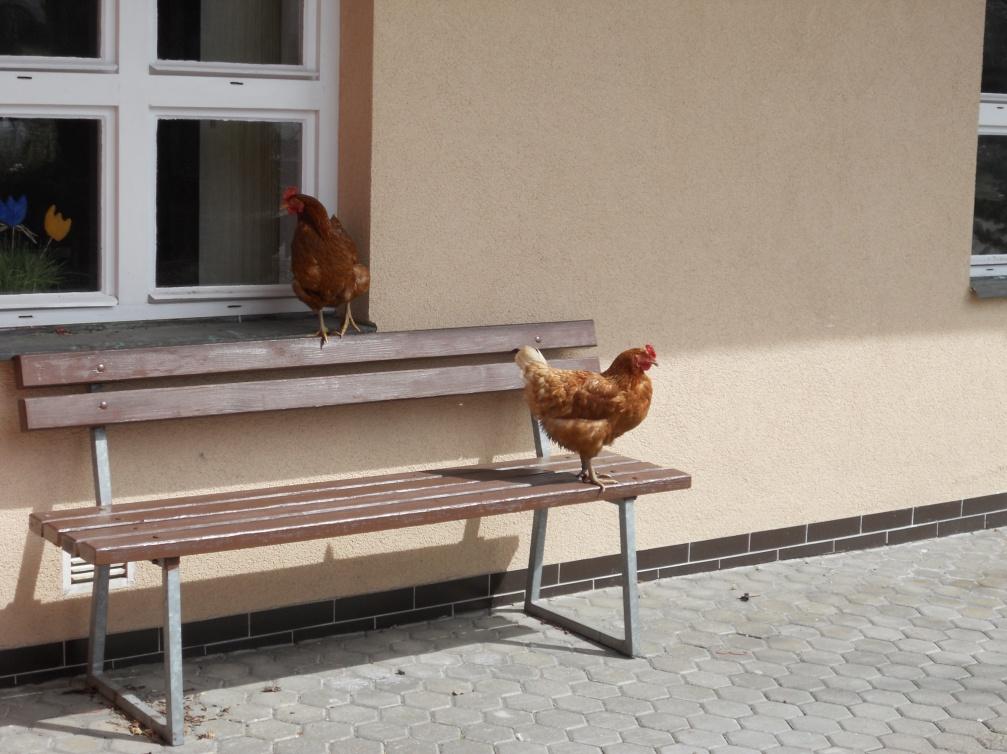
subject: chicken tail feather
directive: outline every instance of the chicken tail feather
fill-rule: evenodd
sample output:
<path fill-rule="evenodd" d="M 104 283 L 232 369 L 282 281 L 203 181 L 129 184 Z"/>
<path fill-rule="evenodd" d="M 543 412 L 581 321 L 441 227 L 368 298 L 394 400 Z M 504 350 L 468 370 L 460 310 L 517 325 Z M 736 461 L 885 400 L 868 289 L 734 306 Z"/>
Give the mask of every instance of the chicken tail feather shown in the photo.
<path fill-rule="evenodd" d="M 546 366 L 547 362 L 541 352 L 536 349 L 529 346 L 522 346 L 515 355 L 515 362 L 525 374 L 530 366 L 535 365 Z"/>

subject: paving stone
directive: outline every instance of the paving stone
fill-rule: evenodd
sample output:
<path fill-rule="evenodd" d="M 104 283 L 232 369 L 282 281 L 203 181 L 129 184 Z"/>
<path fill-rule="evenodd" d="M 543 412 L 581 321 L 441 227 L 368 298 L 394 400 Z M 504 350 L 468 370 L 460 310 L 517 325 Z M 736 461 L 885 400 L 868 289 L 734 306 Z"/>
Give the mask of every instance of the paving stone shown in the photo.
<path fill-rule="evenodd" d="M 833 719 L 811 715 L 804 715 L 787 721 L 794 730 L 803 731 L 825 735 L 842 729 L 841 721 L 838 722 Z"/>
<path fill-rule="evenodd" d="M 187 707 L 201 721 L 192 725 L 189 742 L 172 752 L 297 754 L 310 751 L 389 752 L 593 752 L 682 751 L 863 752 L 1007 751 L 1007 622 L 1001 610 L 1007 599 L 1007 536 L 992 530 L 907 545 L 643 583 L 644 657 L 629 660 L 507 607 L 493 614 L 474 614 L 297 645 L 186 661 Z M 146 739 L 122 738 L 127 722 L 87 695 L 64 694 L 68 681 L 0 692 L 0 752 L 88 750 L 146 754 Z M 619 590 L 608 589 L 556 599 L 560 608 L 613 632 L 621 631 Z M 163 671 L 155 665 L 132 667 L 116 675 L 152 698 L 163 692 Z M 761 596 L 743 607 L 736 598 L 740 590 Z"/>
<path fill-rule="evenodd" d="M 726 745 L 726 740 L 721 734 L 703 730 L 688 728 L 673 733 L 675 739 L 678 743 L 693 746 L 703 747 L 710 749 Z"/>
<path fill-rule="evenodd" d="M 326 721 L 309 723 L 303 727 L 304 736 L 324 742 L 329 742 L 343 740 L 350 738 L 353 734 L 353 729 L 351 725 Z"/>
<path fill-rule="evenodd" d="M 782 718 L 759 714 L 755 714 L 738 721 L 742 728 L 774 734 L 792 729 L 788 721 Z"/>
<path fill-rule="evenodd" d="M 748 748 L 758 751 L 762 751 L 774 748 L 778 746 L 779 742 L 778 738 L 773 734 L 761 731 L 741 729 L 742 730 L 731 731 L 725 734 L 725 738 L 731 745 Z"/>
<path fill-rule="evenodd" d="M 237 737 L 220 743 L 218 750 L 222 754 L 272 754 L 272 743 L 263 739 L 247 737 Z"/>
<path fill-rule="evenodd" d="M 376 741 L 368 741 L 360 739 L 356 739 L 348 741 L 341 741 L 333 743 L 329 745 L 329 751 L 332 754 L 380 754 L 383 750 L 382 744 Z"/>
<path fill-rule="evenodd" d="M 836 746 L 849 749 L 856 751 L 867 752 L 881 747 L 882 745 L 879 739 L 873 736 L 849 731 L 841 731 L 835 733 L 829 734 L 828 739 Z"/>
<path fill-rule="evenodd" d="M 519 741 L 524 741 L 546 745 L 563 742 L 568 740 L 565 730 L 545 725 L 533 724 L 533 725 L 522 727 L 515 729 L 515 738 Z"/>
<path fill-rule="evenodd" d="M 601 754 L 602 750 L 600 747 L 573 742 L 567 742 L 550 746 L 549 751 L 553 754 Z"/>
<path fill-rule="evenodd" d="M 432 718 L 435 722 L 462 727 L 476 724 L 482 720 L 482 713 L 478 710 L 464 708 L 448 707 L 450 708 L 437 709 L 432 712 Z"/>
<path fill-rule="evenodd" d="M 359 725 L 355 727 L 355 734 L 359 737 L 371 740 L 383 742 L 393 741 L 399 739 L 406 738 L 408 734 L 407 726 L 379 721 Z"/>
<path fill-rule="evenodd" d="M 263 739 L 269 741 L 275 741 L 293 737 L 299 734 L 300 730 L 299 726 L 271 719 L 271 720 L 256 721 L 247 726 L 247 731 L 249 735 L 259 739 Z"/>
<path fill-rule="evenodd" d="M 780 743 L 786 746 L 806 751 L 812 751 L 827 748 L 830 744 L 829 740 L 824 736 L 818 733 L 804 731 L 792 730 L 790 731 L 784 731 L 776 735 Z"/>
<path fill-rule="evenodd" d="M 584 714 L 597 711 L 604 709 L 604 703 L 599 699 L 586 697 L 576 694 L 560 697 L 553 701 L 556 708 Z"/>
<path fill-rule="evenodd" d="M 548 754 L 549 750 L 546 745 L 519 741 L 513 741 L 511 742 L 505 742 L 496 746 L 495 749 L 498 754 Z"/>

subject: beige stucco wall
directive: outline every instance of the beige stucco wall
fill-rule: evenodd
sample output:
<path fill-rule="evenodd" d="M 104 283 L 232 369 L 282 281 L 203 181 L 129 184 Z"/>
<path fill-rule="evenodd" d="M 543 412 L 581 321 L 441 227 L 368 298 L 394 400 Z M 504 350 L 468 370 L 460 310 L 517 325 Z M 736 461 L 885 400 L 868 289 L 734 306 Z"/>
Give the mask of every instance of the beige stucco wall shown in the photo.
<path fill-rule="evenodd" d="M 974 301 L 967 291 L 983 2 L 831 0 L 610 2 L 375 0 L 369 232 L 373 280 L 369 315 L 386 330 L 569 318 L 596 318 L 603 361 L 629 346 L 651 341 L 660 355 L 651 417 L 616 446 L 630 454 L 693 472 L 694 489 L 640 501 L 638 542 L 642 548 L 1007 490 L 1004 429 L 1007 424 L 1007 301 Z M 520 400 L 483 397 L 116 428 L 111 436 L 117 494 L 140 496 L 499 457 L 528 447 Z M 186 620 L 522 566 L 527 554 L 527 515 L 183 560 Z M 9 364 L 0 369 L 0 574 L 0 647 L 36 643 L 84 633 L 86 599 L 62 599 L 56 550 L 27 535 L 28 511 L 89 500 L 90 473 L 84 432 L 19 433 Z M 616 549 L 613 512 L 601 504 L 556 511 L 546 552 L 551 562 L 592 556 Z M 136 590 L 113 603 L 112 630 L 158 624 L 156 570 L 141 564 Z"/>

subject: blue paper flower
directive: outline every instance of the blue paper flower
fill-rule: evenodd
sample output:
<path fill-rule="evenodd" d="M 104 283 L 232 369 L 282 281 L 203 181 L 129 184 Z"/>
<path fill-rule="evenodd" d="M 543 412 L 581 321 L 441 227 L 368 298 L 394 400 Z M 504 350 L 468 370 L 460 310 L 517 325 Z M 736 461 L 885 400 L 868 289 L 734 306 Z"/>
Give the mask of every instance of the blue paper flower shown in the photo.
<path fill-rule="evenodd" d="M 14 229 L 23 222 L 27 212 L 27 199 L 24 194 L 17 200 L 13 199 L 10 195 L 5 202 L 0 202 L 0 222 Z"/>

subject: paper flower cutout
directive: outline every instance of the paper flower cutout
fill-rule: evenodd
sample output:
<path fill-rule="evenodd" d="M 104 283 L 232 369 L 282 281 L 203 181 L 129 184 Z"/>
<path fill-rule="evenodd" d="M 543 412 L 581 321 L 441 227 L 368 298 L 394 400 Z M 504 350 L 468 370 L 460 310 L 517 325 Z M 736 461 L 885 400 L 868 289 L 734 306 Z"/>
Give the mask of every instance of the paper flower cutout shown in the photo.
<path fill-rule="evenodd" d="M 52 240 L 58 242 L 63 240 L 68 234 L 71 228 L 72 220 L 68 218 L 64 218 L 62 214 L 57 212 L 55 205 L 50 205 L 46 213 L 44 220 L 44 227 L 46 232 Z"/>
<path fill-rule="evenodd" d="M 22 223 L 27 213 L 27 199 L 24 194 L 17 201 L 8 195 L 6 202 L 0 202 L 0 222 L 8 226 L 13 229 Z"/>

